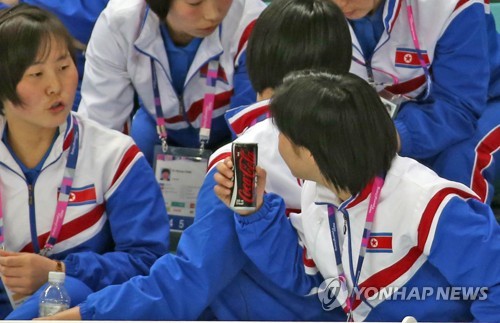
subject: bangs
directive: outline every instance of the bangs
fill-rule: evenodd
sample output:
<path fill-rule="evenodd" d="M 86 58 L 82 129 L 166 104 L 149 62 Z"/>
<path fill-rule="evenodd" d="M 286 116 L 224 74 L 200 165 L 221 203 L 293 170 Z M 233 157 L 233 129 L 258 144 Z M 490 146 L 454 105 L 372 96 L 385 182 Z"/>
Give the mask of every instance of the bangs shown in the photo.
<path fill-rule="evenodd" d="M 59 53 L 64 53 L 68 52 L 68 47 L 66 41 L 62 35 L 56 35 L 52 33 L 47 32 L 41 35 L 38 41 L 39 44 L 37 48 L 35 58 L 31 65 L 35 63 L 45 62 L 52 51 L 61 52 Z M 55 46 L 55 48 L 52 47 Z"/>

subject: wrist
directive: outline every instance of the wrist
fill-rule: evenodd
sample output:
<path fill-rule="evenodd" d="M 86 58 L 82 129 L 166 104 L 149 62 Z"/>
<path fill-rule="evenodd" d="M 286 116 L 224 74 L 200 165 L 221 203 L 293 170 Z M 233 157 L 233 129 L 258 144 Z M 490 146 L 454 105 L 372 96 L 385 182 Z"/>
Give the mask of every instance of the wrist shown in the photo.
<path fill-rule="evenodd" d="M 65 272 L 65 266 L 64 262 L 57 260 L 55 260 L 56 265 L 55 267 L 55 271 L 58 272 Z"/>

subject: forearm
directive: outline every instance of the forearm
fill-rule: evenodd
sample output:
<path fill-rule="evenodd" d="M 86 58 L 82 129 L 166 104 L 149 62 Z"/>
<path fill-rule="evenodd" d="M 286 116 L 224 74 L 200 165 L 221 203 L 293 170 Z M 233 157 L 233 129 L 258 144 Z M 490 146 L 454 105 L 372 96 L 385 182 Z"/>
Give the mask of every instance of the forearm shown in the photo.
<path fill-rule="evenodd" d="M 319 274 L 309 275 L 305 269 L 303 259 L 303 249 L 300 245 L 298 234 L 285 215 L 285 206 L 281 197 L 274 194 L 266 194 L 263 205 L 256 213 L 245 217 L 235 214 L 236 220 L 236 226 L 241 246 L 252 262 L 270 279 L 280 287 L 300 295 L 306 295 L 321 283 L 322 278 Z"/>
<path fill-rule="evenodd" d="M 454 17 L 436 45 L 434 59 L 431 66 L 432 78 L 431 94 L 429 100 L 411 102 L 404 104 L 396 119 L 396 126 L 401 139 L 401 155 L 419 159 L 435 156 L 446 148 L 470 137 L 474 132 L 477 120 L 485 108 L 490 76 L 487 39 L 483 5 L 478 3 L 469 7 L 465 11 Z"/>
<path fill-rule="evenodd" d="M 136 275 L 148 273 L 149 268 L 157 258 L 168 252 L 169 230 L 169 222 L 162 195 L 151 168 L 142 155 L 134 164 L 127 167 L 125 172 L 121 173 L 112 189 L 111 195 L 106 197 L 106 214 L 108 222 L 102 230 L 107 230 L 107 241 L 97 235 L 88 244 L 102 250 L 102 243 L 110 243 L 109 250 L 102 252 L 78 252 L 68 255 L 65 260 L 66 268 L 68 274 L 80 279 L 93 289 L 98 290 L 110 284 L 121 283 Z M 108 242 L 111 237 L 112 243 Z"/>
<path fill-rule="evenodd" d="M 113 28 L 107 15 L 103 13 L 97 21 L 91 38 L 87 46 L 85 67 L 81 90 L 82 100 L 77 112 L 109 128 L 122 131 L 124 124 L 128 121 L 134 106 L 134 90 L 127 66 L 128 45 Z"/>
<path fill-rule="evenodd" d="M 481 288 L 487 290 L 486 298 L 480 297 L 472 301 L 470 311 L 477 321 L 492 322 L 500 321 L 500 279 L 500 229 L 489 206 L 474 200 L 465 201 L 455 196 L 444 208 L 438 222 L 428 257 L 430 262 L 439 270 L 452 286 L 475 288 Z M 457 253 L 457 249 L 462 251 Z"/>
<path fill-rule="evenodd" d="M 183 233 L 177 249 L 177 255 L 167 254 L 156 261 L 152 268 L 149 276 L 134 278 L 122 285 L 109 287 L 89 297 L 86 303 L 81 305 L 83 319 L 164 320 L 195 320 L 213 300 L 241 271 L 248 259 L 239 246 L 231 211 L 215 197 L 210 179 L 201 187 L 200 196 L 204 196 L 204 203 L 197 203 L 196 218 L 195 222 Z"/>

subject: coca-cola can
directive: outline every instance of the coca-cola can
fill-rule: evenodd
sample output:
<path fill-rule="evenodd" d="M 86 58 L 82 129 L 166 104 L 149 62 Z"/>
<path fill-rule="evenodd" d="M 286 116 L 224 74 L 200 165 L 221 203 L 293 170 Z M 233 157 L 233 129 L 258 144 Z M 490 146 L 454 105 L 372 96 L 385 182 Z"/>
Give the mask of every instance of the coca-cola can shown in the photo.
<path fill-rule="evenodd" d="M 258 145 L 255 143 L 232 143 L 232 154 L 234 169 L 234 184 L 231 196 L 230 207 L 235 210 L 239 210 L 252 211 L 256 209 L 256 196 L 255 192 L 256 186 L 256 170 L 258 151 Z"/>

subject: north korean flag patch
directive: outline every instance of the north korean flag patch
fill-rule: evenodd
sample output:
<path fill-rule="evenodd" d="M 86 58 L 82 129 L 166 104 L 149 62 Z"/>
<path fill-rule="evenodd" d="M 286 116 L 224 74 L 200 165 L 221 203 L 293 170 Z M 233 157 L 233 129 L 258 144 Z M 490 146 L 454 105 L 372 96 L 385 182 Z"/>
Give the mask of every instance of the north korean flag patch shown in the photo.
<path fill-rule="evenodd" d="M 395 58 L 395 66 L 399 67 L 414 68 L 421 68 L 421 64 L 419 60 L 419 56 L 417 50 L 415 49 L 401 48 L 397 48 Z M 429 57 L 426 50 L 420 50 L 421 55 L 427 67 L 430 63 Z"/>
<path fill-rule="evenodd" d="M 88 186 L 77 188 L 73 188 L 73 186 L 69 195 L 68 204 L 71 206 L 76 206 L 88 204 L 95 204 L 96 202 L 96 193 L 94 185 L 88 185 Z"/>
<path fill-rule="evenodd" d="M 368 241 L 367 248 L 366 252 L 377 253 L 392 253 L 393 251 L 392 240 L 392 233 L 382 232 L 384 233 L 378 233 L 372 232 Z"/>

